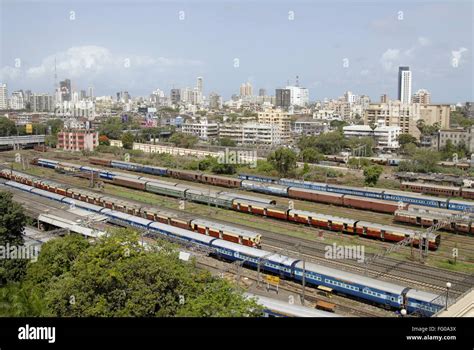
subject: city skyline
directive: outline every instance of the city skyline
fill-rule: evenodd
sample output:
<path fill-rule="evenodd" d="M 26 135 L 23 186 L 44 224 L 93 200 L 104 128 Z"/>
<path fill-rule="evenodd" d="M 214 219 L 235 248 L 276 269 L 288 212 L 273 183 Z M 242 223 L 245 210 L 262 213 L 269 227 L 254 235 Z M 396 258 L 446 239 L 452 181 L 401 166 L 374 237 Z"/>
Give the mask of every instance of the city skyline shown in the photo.
<path fill-rule="evenodd" d="M 198 76 L 203 77 L 204 96 L 216 91 L 226 99 L 238 93 L 242 82 L 250 82 L 255 90 L 264 89 L 273 96 L 276 89 L 294 83 L 297 75 L 300 79 L 300 86 L 308 88 L 311 101 L 338 97 L 348 90 L 369 96 L 375 102 L 384 94 L 397 99 L 398 66 L 409 66 L 412 73 L 412 92 L 423 88 L 431 91 L 433 103 L 457 103 L 473 99 L 472 73 L 472 5 L 464 2 L 408 3 L 360 4 L 318 2 L 314 4 L 282 2 L 272 3 L 185 3 L 159 2 L 160 6 L 142 1 L 136 6 L 118 2 L 94 2 L 94 8 L 83 4 L 19 2 L 4 1 L 2 5 L 2 49 L 0 67 L 0 82 L 8 84 L 9 93 L 19 89 L 52 93 L 55 85 L 54 64 L 56 59 L 57 81 L 71 79 L 73 90 L 78 91 L 94 86 L 94 95 L 114 95 L 118 91 L 127 91 L 133 96 L 147 96 L 158 88 L 169 94 L 172 88 L 194 87 Z M 456 22 L 441 20 L 447 16 L 456 16 Z M 35 37 L 26 34 L 31 27 L 35 28 Z M 38 45 L 37 36 L 49 37 Z"/>

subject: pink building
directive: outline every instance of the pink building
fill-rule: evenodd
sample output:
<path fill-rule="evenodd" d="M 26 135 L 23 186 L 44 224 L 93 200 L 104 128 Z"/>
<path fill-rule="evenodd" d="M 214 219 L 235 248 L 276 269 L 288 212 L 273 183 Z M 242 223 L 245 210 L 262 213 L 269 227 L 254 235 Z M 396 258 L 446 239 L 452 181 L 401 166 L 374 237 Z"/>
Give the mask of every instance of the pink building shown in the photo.
<path fill-rule="evenodd" d="M 93 151 L 95 147 L 99 145 L 98 137 L 98 132 L 91 130 L 80 129 L 82 130 L 64 130 L 58 133 L 58 143 L 57 148 L 65 150 L 78 151 L 84 150 Z"/>

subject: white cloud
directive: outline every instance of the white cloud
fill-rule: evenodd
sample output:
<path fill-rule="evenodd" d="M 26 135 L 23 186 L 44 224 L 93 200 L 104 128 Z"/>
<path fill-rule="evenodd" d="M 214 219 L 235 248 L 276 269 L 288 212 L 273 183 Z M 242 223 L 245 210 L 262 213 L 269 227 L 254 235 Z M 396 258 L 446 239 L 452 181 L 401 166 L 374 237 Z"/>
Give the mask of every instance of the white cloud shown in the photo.
<path fill-rule="evenodd" d="M 463 47 L 462 47 L 457 50 L 455 50 L 451 51 L 451 62 L 453 66 L 455 65 L 457 66 L 461 64 L 464 60 L 463 61 L 463 56 L 468 50 L 467 48 Z"/>
<path fill-rule="evenodd" d="M 16 79 L 21 75 L 28 79 L 38 79 L 53 75 L 56 59 L 56 68 L 59 76 L 66 76 L 72 78 L 102 74 L 118 74 L 125 69 L 133 70 L 137 70 L 146 68 L 152 70 L 163 71 L 167 68 L 175 66 L 188 65 L 198 65 L 202 64 L 200 61 L 159 57 L 153 57 L 145 55 L 129 55 L 122 53 L 115 53 L 104 47 L 91 45 L 87 46 L 82 46 L 72 47 L 63 52 L 58 52 L 43 59 L 40 64 L 30 67 L 26 70 L 5 66 L 0 71 L 3 80 L 4 78 Z"/>
<path fill-rule="evenodd" d="M 382 55 L 380 61 L 383 67 L 386 71 L 391 71 L 397 64 L 400 60 L 400 50 L 398 49 L 387 49 Z"/>

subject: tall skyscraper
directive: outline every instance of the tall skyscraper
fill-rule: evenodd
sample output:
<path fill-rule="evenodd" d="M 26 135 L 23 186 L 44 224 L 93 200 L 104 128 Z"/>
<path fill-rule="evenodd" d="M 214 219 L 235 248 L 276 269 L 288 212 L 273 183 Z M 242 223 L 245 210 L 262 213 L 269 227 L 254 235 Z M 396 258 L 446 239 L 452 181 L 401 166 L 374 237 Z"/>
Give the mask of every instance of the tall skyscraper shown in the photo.
<path fill-rule="evenodd" d="M 0 109 L 7 109 L 8 107 L 8 98 L 7 85 L 5 84 L 0 84 Z"/>
<path fill-rule="evenodd" d="M 288 89 L 277 89 L 275 91 L 275 95 L 276 101 L 275 103 L 277 107 L 289 107 L 291 104 L 291 91 Z"/>
<path fill-rule="evenodd" d="M 410 103 L 411 101 L 412 91 L 411 87 L 412 83 L 412 76 L 411 72 L 407 66 L 403 66 L 405 67 L 399 67 L 398 82 L 398 99 L 403 103 Z"/>
<path fill-rule="evenodd" d="M 92 98 L 94 97 L 94 88 L 92 87 L 90 87 L 88 88 L 89 92 L 89 97 Z"/>
<path fill-rule="evenodd" d="M 202 77 L 198 77 L 197 80 L 197 84 L 196 86 L 198 91 L 202 96 L 203 90 L 203 79 Z"/>
<path fill-rule="evenodd" d="M 180 102 L 181 100 L 181 98 L 180 89 L 171 89 L 170 96 L 171 102 L 172 104 L 176 104 Z"/>
<path fill-rule="evenodd" d="M 249 81 L 246 83 L 241 84 L 240 91 L 240 95 L 241 97 L 248 96 L 252 96 L 253 94 L 253 88 Z"/>
<path fill-rule="evenodd" d="M 60 81 L 60 87 L 61 101 L 71 101 L 72 94 L 71 87 L 71 81 L 68 79 L 63 80 L 65 81 Z"/>
<path fill-rule="evenodd" d="M 262 96 L 266 96 L 266 90 L 264 88 L 260 88 L 259 91 L 259 96 L 264 97 Z"/>

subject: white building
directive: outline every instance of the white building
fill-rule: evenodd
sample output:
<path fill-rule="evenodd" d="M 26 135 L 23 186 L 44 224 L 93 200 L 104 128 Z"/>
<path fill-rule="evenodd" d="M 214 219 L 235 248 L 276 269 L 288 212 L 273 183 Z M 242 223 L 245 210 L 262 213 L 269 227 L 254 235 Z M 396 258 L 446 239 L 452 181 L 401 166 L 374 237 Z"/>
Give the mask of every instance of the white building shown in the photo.
<path fill-rule="evenodd" d="M 15 110 L 21 110 L 25 108 L 25 101 L 24 96 L 22 91 L 13 91 L 12 94 L 10 101 L 10 107 Z"/>
<path fill-rule="evenodd" d="M 241 145 L 258 144 L 274 145 L 282 143 L 281 134 L 277 125 L 262 124 L 249 122 L 250 123 L 220 124 L 219 129 L 219 138 L 228 138 Z"/>
<path fill-rule="evenodd" d="M 5 84 L 0 84 L 0 110 L 3 109 L 7 109 L 8 107 L 8 96 L 7 85 Z"/>
<path fill-rule="evenodd" d="M 399 67 L 399 71 L 398 92 L 398 99 L 402 102 L 400 103 L 405 103 L 407 104 L 411 102 L 412 92 L 412 74 L 408 67 Z"/>
<path fill-rule="evenodd" d="M 373 137 L 376 143 L 376 147 L 384 149 L 394 149 L 399 148 L 398 137 L 401 132 L 401 128 L 397 126 L 377 126 L 374 130 L 368 125 L 352 125 L 343 127 L 343 133 L 346 138 L 358 137 L 356 138 L 367 137 Z"/>
<path fill-rule="evenodd" d="M 184 123 L 182 126 L 182 132 L 186 134 L 194 135 L 198 137 L 203 140 L 208 140 L 212 138 L 217 138 L 218 134 L 219 127 L 217 123 L 209 123 L 207 118 L 201 118 L 200 122 L 194 122 Z"/>
<path fill-rule="evenodd" d="M 309 102 L 309 91 L 307 88 L 303 88 L 298 86 L 286 86 L 285 89 L 290 90 L 290 105 L 293 106 L 298 106 L 302 107 L 306 106 Z"/>

